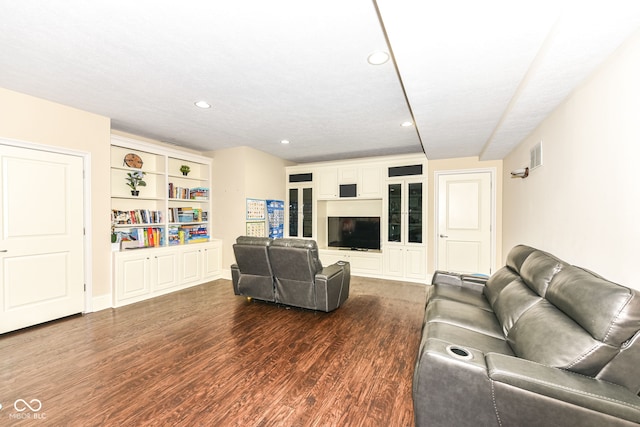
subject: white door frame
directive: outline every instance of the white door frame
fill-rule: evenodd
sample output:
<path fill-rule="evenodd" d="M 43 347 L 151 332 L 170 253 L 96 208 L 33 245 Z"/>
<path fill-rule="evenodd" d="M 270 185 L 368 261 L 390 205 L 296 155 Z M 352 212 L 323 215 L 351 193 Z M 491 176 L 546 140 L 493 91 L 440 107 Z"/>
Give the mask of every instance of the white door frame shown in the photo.
<path fill-rule="evenodd" d="M 85 307 L 83 313 L 93 312 L 92 293 L 92 255 L 91 251 L 92 245 L 91 196 L 91 153 L 55 146 L 4 138 L 0 137 L 0 144 L 15 147 L 42 151 L 59 154 L 81 157 L 83 161 L 83 194 L 84 198 L 83 207 L 84 235 L 84 252 L 83 254 L 84 260 Z"/>
<path fill-rule="evenodd" d="M 491 198 L 490 205 L 491 228 L 490 235 L 490 263 L 491 273 L 493 273 L 493 267 L 495 266 L 496 254 L 496 180 L 497 170 L 494 166 L 489 168 L 466 169 L 456 170 L 443 170 L 434 172 L 434 216 L 434 237 L 433 241 L 434 249 L 434 267 L 437 271 L 438 265 L 438 241 L 437 237 L 439 232 L 439 180 L 441 176 L 452 175 L 472 174 L 477 173 L 490 173 Z"/>

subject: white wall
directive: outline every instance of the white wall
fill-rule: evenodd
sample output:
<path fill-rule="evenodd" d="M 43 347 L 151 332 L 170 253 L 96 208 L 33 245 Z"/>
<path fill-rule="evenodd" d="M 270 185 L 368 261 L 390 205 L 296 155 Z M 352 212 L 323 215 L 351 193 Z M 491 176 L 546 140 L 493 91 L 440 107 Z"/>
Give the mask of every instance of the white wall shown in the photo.
<path fill-rule="evenodd" d="M 285 177 L 285 167 L 292 165 L 292 163 L 248 147 L 236 147 L 207 153 L 213 160 L 212 182 L 211 186 L 212 202 L 212 237 L 223 239 L 223 270 L 225 277 L 230 278 L 230 265 L 235 262 L 232 246 L 238 236 L 246 234 L 246 198 L 284 200 L 286 188 Z"/>
<path fill-rule="evenodd" d="M 109 236 L 110 232 L 110 163 L 110 119 L 108 118 L 16 92 L 0 88 L 0 136 L 4 138 L 74 150 L 91 154 L 91 219 L 92 227 L 91 246 L 92 261 L 91 259 L 93 294 L 94 300 L 102 295 L 108 304 L 111 291 L 111 252 Z"/>
<path fill-rule="evenodd" d="M 517 148 L 505 158 L 503 240 L 504 258 L 510 248 L 519 243 L 528 244 L 549 252 L 570 263 L 590 269 L 609 279 L 640 290 L 637 268 L 640 251 L 640 177 L 638 173 L 638 161 L 640 157 L 640 31 L 626 43 L 609 59 Z M 543 166 L 536 169 L 525 179 L 511 179 L 506 177 L 509 171 L 528 165 L 530 147 L 541 140 L 543 145 Z"/>

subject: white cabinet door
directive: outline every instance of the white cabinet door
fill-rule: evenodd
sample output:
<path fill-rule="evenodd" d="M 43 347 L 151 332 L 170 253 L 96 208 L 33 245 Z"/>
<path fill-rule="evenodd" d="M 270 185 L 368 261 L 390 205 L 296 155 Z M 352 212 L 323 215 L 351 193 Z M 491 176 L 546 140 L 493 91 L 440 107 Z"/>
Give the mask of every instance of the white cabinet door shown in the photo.
<path fill-rule="evenodd" d="M 376 165 L 372 167 L 363 167 L 359 170 L 358 193 L 358 197 L 367 198 L 378 198 L 382 197 L 382 169 Z"/>
<path fill-rule="evenodd" d="M 317 189 L 318 194 L 317 197 L 319 199 L 334 199 L 338 197 L 338 185 L 337 168 L 322 168 L 317 171 L 318 180 Z"/>
<path fill-rule="evenodd" d="M 358 179 L 358 167 L 341 167 L 338 172 L 338 184 L 356 184 Z"/>
<path fill-rule="evenodd" d="M 384 272 L 385 276 L 398 277 L 402 277 L 404 273 L 404 254 L 402 246 L 392 246 L 388 245 L 384 247 Z"/>
<path fill-rule="evenodd" d="M 152 288 L 154 290 L 163 290 L 172 288 L 179 285 L 178 274 L 178 258 L 175 251 L 158 250 L 154 254 L 151 260 L 151 266 L 152 272 L 151 276 Z"/>
<path fill-rule="evenodd" d="M 351 269 L 360 274 L 368 274 L 377 275 L 381 273 L 382 271 L 381 254 L 377 253 L 369 253 L 354 251 L 349 256 L 349 261 L 351 264 Z"/>
<path fill-rule="evenodd" d="M 215 241 L 205 245 L 202 251 L 203 257 L 203 279 L 213 279 L 217 278 L 221 275 L 222 267 L 222 245 L 220 241 Z"/>
<path fill-rule="evenodd" d="M 141 252 L 123 252 L 114 254 L 114 270 L 115 281 L 116 285 L 114 306 L 122 305 L 123 302 L 127 303 L 144 299 L 149 295 L 151 291 L 150 256 L 147 251 Z"/>
<path fill-rule="evenodd" d="M 383 250 L 385 254 L 384 272 L 385 276 L 422 281 L 426 279 L 426 250 L 424 239 L 426 197 L 425 182 L 422 177 L 407 177 L 388 180 L 386 188 L 385 210 L 387 223 L 383 234 L 386 244 Z"/>
<path fill-rule="evenodd" d="M 198 244 L 194 244 L 193 247 L 181 247 L 179 251 L 179 256 L 181 261 L 180 278 L 181 283 L 195 282 L 201 279 L 202 275 L 202 255 L 201 253 L 202 249 Z"/>
<path fill-rule="evenodd" d="M 84 310 L 84 269 L 83 158 L 76 156 L 18 147 L 0 145 L 0 203 L 1 207 L 0 228 L 0 333 L 7 332 L 81 312 Z"/>
<path fill-rule="evenodd" d="M 426 276 L 426 252 L 424 247 L 420 247 L 406 246 L 404 253 L 405 262 L 404 265 L 405 268 L 404 277 L 412 279 L 424 280 Z"/>

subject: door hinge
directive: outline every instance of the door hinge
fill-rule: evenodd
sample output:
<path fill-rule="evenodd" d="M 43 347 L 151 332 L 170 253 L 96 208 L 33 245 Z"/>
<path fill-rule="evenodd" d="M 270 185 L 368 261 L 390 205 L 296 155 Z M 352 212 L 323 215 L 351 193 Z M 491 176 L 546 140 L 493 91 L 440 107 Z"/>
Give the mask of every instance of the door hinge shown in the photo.
<path fill-rule="evenodd" d="M 86 293 L 87 288 L 86 290 L 86 282 L 84 285 L 84 290 Z"/>

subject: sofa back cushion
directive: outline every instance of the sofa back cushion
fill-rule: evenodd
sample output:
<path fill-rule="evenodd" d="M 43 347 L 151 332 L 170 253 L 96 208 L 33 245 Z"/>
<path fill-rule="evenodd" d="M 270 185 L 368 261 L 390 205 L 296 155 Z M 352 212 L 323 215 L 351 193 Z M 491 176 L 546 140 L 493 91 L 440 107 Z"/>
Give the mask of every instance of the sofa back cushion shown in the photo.
<path fill-rule="evenodd" d="M 546 300 L 542 299 L 522 314 L 510 330 L 507 337 L 507 341 L 517 356 L 526 359 L 545 365 L 566 369 L 590 376 L 595 376 L 606 363 L 614 357 L 618 350 L 616 347 L 605 344 L 594 338 L 577 323 L 552 304 Z"/>
<path fill-rule="evenodd" d="M 525 245 L 517 245 L 509 251 L 506 262 L 506 266 L 513 270 L 515 272 L 519 274 L 521 266 L 528 257 L 532 252 L 536 251 L 536 249 Z"/>
<path fill-rule="evenodd" d="M 520 269 L 520 275 L 529 288 L 536 292 L 536 293 L 544 298 L 549 285 L 553 279 L 567 264 L 551 255 L 542 251 L 534 250 L 524 261 Z"/>
<path fill-rule="evenodd" d="M 640 372 L 629 372 L 630 361 L 639 351 L 629 347 L 640 346 L 640 339 L 631 339 L 640 332 L 640 299 L 636 291 L 611 282 L 583 269 L 571 265 L 545 252 L 520 244 L 509 252 L 505 266 L 490 277 L 484 289 L 484 293 L 501 325 L 507 341 L 517 356 L 550 366 L 562 368 L 624 385 L 633 390 L 640 389 Z"/>
<path fill-rule="evenodd" d="M 500 269 L 489 278 L 484 289 L 484 294 L 492 307 L 503 289 L 512 282 L 520 279 L 520 271 L 523 264 L 530 254 L 536 251 L 536 249 L 523 245 L 517 245 L 508 253 L 506 266 Z"/>
<path fill-rule="evenodd" d="M 505 286 L 495 300 L 492 306 L 495 314 L 501 324 L 504 336 L 507 337 L 511 329 L 518 319 L 528 310 L 543 299 L 538 294 L 525 285 L 522 279 L 518 278 Z"/>
<path fill-rule="evenodd" d="M 640 300 L 635 291 L 609 281 L 578 267 L 569 266 L 559 273 L 550 286 L 546 295 L 547 300 L 571 318 L 596 339 L 605 343 L 619 348 L 622 343 L 632 337 L 640 328 Z"/>
<path fill-rule="evenodd" d="M 544 297 L 524 310 L 521 305 L 514 305 L 521 314 L 507 332 L 507 340 L 516 355 L 543 364 L 558 367 L 591 376 L 597 376 L 620 351 L 626 341 L 630 340 L 640 328 L 640 301 L 635 291 L 604 279 L 583 269 L 569 265 L 544 252 L 533 252 L 521 266 L 524 284 L 529 288 Z M 497 299 L 499 313 L 503 295 Z M 614 375 L 615 370 L 609 367 L 607 371 Z"/>
<path fill-rule="evenodd" d="M 233 247 L 236 262 L 242 274 L 249 275 L 263 276 L 272 277 L 272 271 L 269 260 L 268 248 L 273 240 L 265 237 L 257 237 L 241 236 L 236 239 L 236 242 Z"/>
<path fill-rule="evenodd" d="M 317 243 L 313 240 L 290 238 L 285 239 L 275 239 L 269 249 L 275 276 L 280 279 L 310 282 L 314 282 L 316 274 L 322 271 L 323 267 L 319 258 Z"/>

